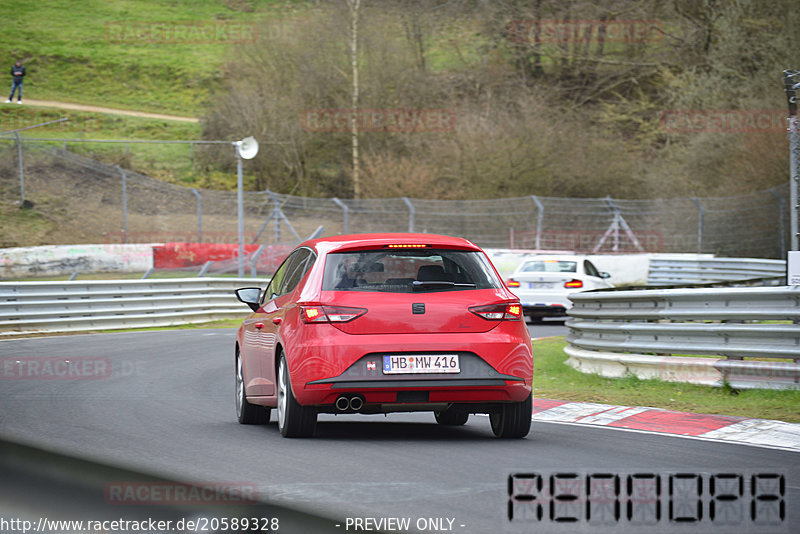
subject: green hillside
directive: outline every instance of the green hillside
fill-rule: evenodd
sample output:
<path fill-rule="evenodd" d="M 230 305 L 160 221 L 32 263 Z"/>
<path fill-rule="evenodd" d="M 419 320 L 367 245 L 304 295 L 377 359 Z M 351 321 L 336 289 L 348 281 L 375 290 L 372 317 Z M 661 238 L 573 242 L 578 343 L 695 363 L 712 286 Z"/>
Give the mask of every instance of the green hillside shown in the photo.
<path fill-rule="evenodd" d="M 15 60 L 20 59 L 26 66 L 25 95 L 31 98 L 56 100 L 190 116 L 202 116 L 213 91 L 223 77 L 219 67 L 231 53 L 232 44 L 253 39 L 252 28 L 264 17 L 279 16 L 283 8 L 292 2 L 271 0 L 115 0 L 3 0 L 0 4 L 0 18 L 4 23 L 0 35 L 0 65 L 9 64 L 0 71 L 3 88 L 11 78 L 4 76 Z"/>
<path fill-rule="evenodd" d="M 249 188 L 316 197 L 494 198 L 533 195 L 559 197 L 663 198 L 747 194 L 783 186 L 788 178 L 788 152 L 782 110 L 787 108 L 780 72 L 800 67 L 793 53 L 800 16 L 796 0 L 670 0 L 362 0 L 357 13 L 358 110 L 433 110 L 450 116 L 452 128 L 439 131 L 364 129 L 358 133 L 359 156 L 354 162 L 350 128 L 313 129 L 302 122 L 310 111 L 349 109 L 353 104 L 351 13 L 346 0 L 4 0 L 0 5 L 0 87 L 9 85 L 8 69 L 16 58 L 26 63 L 25 98 L 55 100 L 201 118 L 200 124 L 186 125 L 160 120 L 109 120 L 69 113 L 69 125 L 26 131 L 25 136 L 105 138 L 233 140 L 253 134 L 262 148 L 247 166 Z M 200 187 L 231 188 L 235 162 L 224 149 L 180 156 L 176 152 L 76 146 L 78 150 L 159 178 Z M 0 104 L 0 128 L 8 130 L 46 118 L 41 112 Z M 704 119 L 706 112 L 725 123 L 721 129 Z M 682 122 L 671 124 L 665 117 L 683 117 Z"/>

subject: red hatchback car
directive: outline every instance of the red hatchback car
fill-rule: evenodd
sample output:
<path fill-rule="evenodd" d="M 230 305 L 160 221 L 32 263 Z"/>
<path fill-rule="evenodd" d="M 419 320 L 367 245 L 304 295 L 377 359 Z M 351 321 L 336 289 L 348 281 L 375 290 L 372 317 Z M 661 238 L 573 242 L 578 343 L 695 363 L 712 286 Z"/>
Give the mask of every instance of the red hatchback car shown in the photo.
<path fill-rule="evenodd" d="M 255 287 L 236 290 L 237 298 L 253 310 L 238 330 L 235 351 L 236 409 L 240 424 L 268 423 L 272 407 L 276 408 L 279 430 L 285 437 L 306 437 L 314 434 L 318 413 L 348 413 L 377 414 L 395 412 L 432 411 L 441 425 L 465 425 L 470 413 L 488 413 L 494 435 L 504 438 L 526 437 L 531 426 L 533 357 L 531 343 L 518 298 L 507 289 L 483 250 L 465 239 L 430 234 L 362 234 L 310 240 L 299 245 L 280 266 L 263 292 Z"/>

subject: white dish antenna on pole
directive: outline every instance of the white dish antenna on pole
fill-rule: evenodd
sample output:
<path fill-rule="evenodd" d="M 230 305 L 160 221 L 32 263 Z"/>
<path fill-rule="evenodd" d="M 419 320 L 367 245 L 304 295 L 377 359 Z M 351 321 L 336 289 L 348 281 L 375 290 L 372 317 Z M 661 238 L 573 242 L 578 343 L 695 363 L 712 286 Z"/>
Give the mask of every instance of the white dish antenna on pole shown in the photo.
<path fill-rule="evenodd" d="M 239 141 L 233 142 L 236 148 L 237 158 L 237 194 L 238 228 L 238 275 L 240 279 L 244 274 L 244 225 L 243 216 L 244 212 L 243 205 L 243 189 L 242 166 L 242 159 L 251 159 L 255 157 L 259 148 L 258 143 L 254 137 L 249 136 Z"/>
<path fill-rule="evenodd" d="M 257 155 L 259 148 L 258 143 L 254 137 L 249 136 L 236 143 L 240 157 L 248 160 L 253 158 Z"/>

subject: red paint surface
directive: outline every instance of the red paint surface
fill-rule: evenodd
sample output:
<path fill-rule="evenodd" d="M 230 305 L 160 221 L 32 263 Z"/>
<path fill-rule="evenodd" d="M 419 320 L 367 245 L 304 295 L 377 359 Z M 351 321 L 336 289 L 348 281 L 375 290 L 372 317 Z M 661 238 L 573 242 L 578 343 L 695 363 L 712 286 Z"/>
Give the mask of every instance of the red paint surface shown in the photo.
<path fill-rule="evenodd" d="M 540 399 L 534 397 L 533 404 L 533 412 L 537 413 L 569 403 L 567 401 L 563 401 L 548 399 Z"/>
<path fill-rule="evenodd" d="M 745 419 L 740 417 L 707 415 L 666 411 L 662 410 L 648 410 L 608 424 L 607 426 L 694 436 L 698 436 L 736 423 Z"/>
<path fill-rule="evenodd" d="M 174 269 L 204 265 L 208 261 L 221 262 L 238 261 L 238 244 L 212 243 L 167 243 L 163 245 L 153 247 L 153 255 L 154 269 Z M 292 245 L 267 245 L 259 256 L 258 263 L 259 271 L 271 274 L 280 264 L 292 249 Z M 259 248 L 260 244 L 245 244 L 244 248 L 247 259 L 247 268 L 250 269 L 249 256 Z"/>

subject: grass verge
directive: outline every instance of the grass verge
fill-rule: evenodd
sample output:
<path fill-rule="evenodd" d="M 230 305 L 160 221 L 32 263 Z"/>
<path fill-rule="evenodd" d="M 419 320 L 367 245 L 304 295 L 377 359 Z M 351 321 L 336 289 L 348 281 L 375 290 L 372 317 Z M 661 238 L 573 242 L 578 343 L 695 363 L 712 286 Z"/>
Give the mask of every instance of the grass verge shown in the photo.
<path fill-rule="evenodd" d="M 582 373 L 565 364 L 567 357 L 563 350 L 566 344 L 562 336 L 534 341 L 534 397 L 583 402 L 593 402 L 618 405 L 644 406 L 697 413 L 730 415 L 754 418 L 772 419 L 800 424 L 800 390 L 737 390 L 630 377 L 615 379 Z"/>

